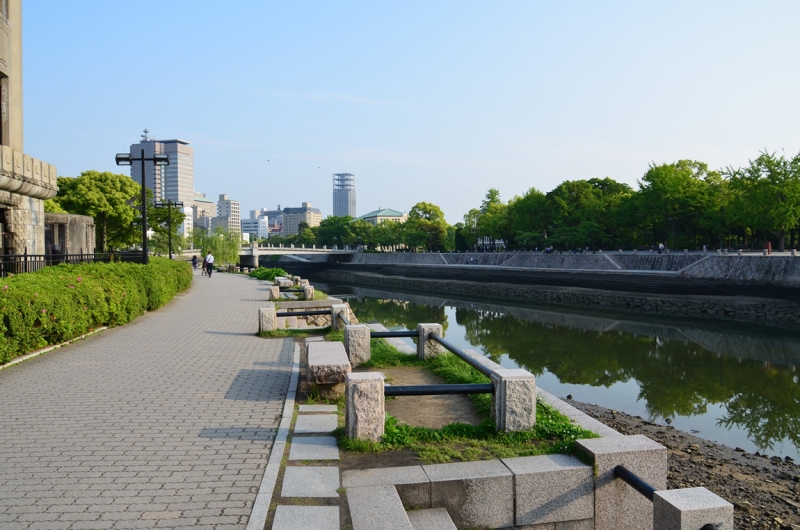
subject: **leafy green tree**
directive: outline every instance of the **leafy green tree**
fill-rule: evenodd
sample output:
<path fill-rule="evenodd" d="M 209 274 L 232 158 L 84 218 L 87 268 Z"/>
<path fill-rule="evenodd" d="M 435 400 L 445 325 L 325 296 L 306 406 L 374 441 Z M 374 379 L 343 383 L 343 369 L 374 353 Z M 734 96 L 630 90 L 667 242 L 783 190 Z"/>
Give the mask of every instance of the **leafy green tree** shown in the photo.
<path fill-rule="evenodd" d="M 502 204 L 500 192 L 495 188 L 490 188 L 487 192 L 481 204 L 480 209 L 481 213 L 486 213 L 491 205 L 498 205 Z"/>
<path fill-rule="evenodd" d="M 406 224 L 406 243 L 415 248 L 421 246 L 425 246 L 428 251 L 441 250 L 444 248 L 444 240 L 447 234 L 447 223 L 441 208 L 431 203 L 423 202 L 419 202 L 410 210 Z"/>
<path fill-rule="evenodd" d="M 241 238 L 239 232 L 231 232 L 221 227 L 217 227 L 213 233 L 207 234 L 201 234 L 196 241 L 196 248 L 200 248 L 203 255 L 210 251 L 215 258 L 215 263 L 225 263 L 234 264 L 238 262 L 239 252 L 241 245 Z"/>
<path fill-rule="evenodd" d="M 44 209 L 45 213 L 68 213 L 53 199 L 49 199 L 44 201 Z"/>
<path fill-rule="evenodd" d="M 148 206 L 148 228 L 152 229 L 154 233 L 149 244 L 153 252 L 169 255 L 169 234 L 172 233 L 172 249 L 173 253 L 178 253 L 187 246 L 186 238 L 179 234 L 179 229 L 183 224 L 186 214 L 178 208 L 173 207 L 170 214 L 168 207 L 162 207 Z M 147 190 L 148 196 L 152 196 L 151 190 Z"/>
<path fill-rule="evenodd" d="M 461 232 L 466 244 L 469 249 L 474 249 L 477 244 L 479 236 L 478 222 L 482 214 L 480 209 L 473 208 L 466 213 L 463 218 L 464 219 L 463 228 Z"/>
<path fill-rule="evenodd" d="M 800 153 L 790 160 L 782 156 L 778 157 L 773 153 L 763 152 L 759 157 L 750 162 L 749 166 L 736 170 L 729 169 L 728 173 L 733 189 L 738 192 L 735 204 L 740 211 L 745 222 L 754 228 L 763 230 L 778 237 L 779 251 L 785 250 L 785 239 L 787 232 L 797 227 L 800 220 Z"/>
<path fill-rule="evenodd" d="M 375 240 L 373 236 L 375 227 L 373 224 L 363 220 L 357 219 L 352 222 L 350 226 L 353 236 L 353 242 L 366 246 L 368 248 L 375 248 L 376 244 Z"/>
<path fill-rule="evenodd" d="M 350 226 L 353 218 L 349 216 L 332 216 L 322 220 L 317 228 L 316 239 L 318 245 L 333 246 L 341 247 L 351 244 L 353 240 L 353 233 Z"/>
<path fill-rule="evenodd" d="M 58 177 L 59 191 L 54 200 L 61 208 L 70 213 L 92 216 L 95 220 L 97 249 L 102 253 L 112 249 L 120 249 L 130 247 L 136 240 L 137 231 L 133 223 L 139 215 L 131 205 L 140 193 L 141 187 L 126 175 L 91 170 L 82 172 L 78 177 Z"/>

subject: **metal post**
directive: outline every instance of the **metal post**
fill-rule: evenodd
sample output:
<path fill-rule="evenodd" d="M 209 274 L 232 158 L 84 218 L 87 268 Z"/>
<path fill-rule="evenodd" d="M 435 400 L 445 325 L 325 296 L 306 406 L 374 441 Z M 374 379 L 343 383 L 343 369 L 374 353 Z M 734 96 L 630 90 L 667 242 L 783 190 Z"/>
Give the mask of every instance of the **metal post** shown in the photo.
<path fill-rule="evenodd" d="M 171 199 L 167 199 L 168 215 L 168 245 L 169 259 L 173 259 L 172 254 L 172 238 L 171 213 L 172 203 Z"/>
<path fill-rule="evenodd" d="M 146 186 L 145 153 L 144 149 L 141 149 L 141 163 L 142 167 L 141 176 L 142 180 L 141 184 L 142 188 L 142 202 L 141 206 L 142 218 L 142 233 L 143 241 L 142 245 L 143 257 L 143 264 L 148 264 L 147 230 L 147 221 L 146 214 L 147 216 L 146 203 Z"/>

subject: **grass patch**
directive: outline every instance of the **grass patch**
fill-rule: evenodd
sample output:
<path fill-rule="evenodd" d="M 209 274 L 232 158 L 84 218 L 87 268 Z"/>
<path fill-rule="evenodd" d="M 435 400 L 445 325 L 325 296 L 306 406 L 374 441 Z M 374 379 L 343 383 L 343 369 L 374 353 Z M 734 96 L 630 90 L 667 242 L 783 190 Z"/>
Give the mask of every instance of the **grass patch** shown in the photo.
<path fill-rule="evenodd" d="M 321 291 L 315 289 L 314 291 L 313 300 L 324 300 L 328 299 L 328 295 L 325 292 Z"/>
<path fill-rule="evenodd" d="M 334 330 L 332 329 L 326 333 L 325 338 L 326 341 L 335 342 L 344 342 L 344 333 L 343 329 L 338 329 Z"/>
<path fill-rule="evenodd" d="M 300 328 L 291 328 L 281 329 L 265 332 L 257 332 L 257 336 L 264 338 L 273 338 L 296 337 L 306 337 L 313 334 L 315 335 L 329 332 L 330 327 L 327 327 L 322 329 L 311 331 Z"/>
<path fill-rule="evenodd" d="M 544 403 L 537 402 L 537 421 L 534 430 L 508 433 L 497 432 L 494 422 L 490 420 L 491 394 L 470 395 L 479 413 L 486 419 L 478 425 L 455 423 L 436 429 L 410 426 L 399 422 L 396 418 L 387 414 L 383 441 L 379 443 L 345 438 L 343 428 L 333 432 L 343 450 L 357 452 L 380 452 L 401 449 L 409 449 L 415 451 L 424 463 L 441 463 L 455 460 L 465 461 L 559 453 L 569 454 L 573 452 L 575 439 L 594 438 L 598 436 L 571 422 L 568 418 Z M 446 352 L 434 358 L 422 361 L 413 355 L 401 353 L 382 339 L 372 339 L 371 344 L 371 359 L 362 366 L 375 369 L 402 366 L 418 366 L 427 368 L 450 384 L 489 383 L 489 378 L 476 370 L 450 352 Z"/>

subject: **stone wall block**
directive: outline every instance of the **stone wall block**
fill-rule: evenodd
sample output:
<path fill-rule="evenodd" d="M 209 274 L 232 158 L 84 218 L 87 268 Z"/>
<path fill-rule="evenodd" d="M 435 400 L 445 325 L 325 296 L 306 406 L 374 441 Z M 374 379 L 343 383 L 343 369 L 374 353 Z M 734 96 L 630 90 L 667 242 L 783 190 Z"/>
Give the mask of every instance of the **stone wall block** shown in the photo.
<path fill-rule="evenodd" d="M 23 176 L 32 180 L 33 176 L 33 158 L 26 154 L 23 154 Z"/>
<path fill-rule="evenodd" d="M 303 287 L 303 295 L 306 301 L 307 300 L 313 300 L 314 296 L 314 287 L 310 285 L 306 285 L 308 286 Z"/>
<path fill-rule="evenodd" d="M 734 526 L 733 522 L 734 512 L 733 505 L 705 488 L 699 487 L 655 492 L 653 502 L 653 530 L 696 530 L 710 523 L 718 530 L 733 530 Z"/>
<path fill-rule="evenodd" d="M 572 455 L 544 455 L 529 457 L 507 458 L 501 461 L 514 473 L 515 495 L 515 526 L 534 525 L 591 519 L 594 517 L 594 487 L 592 467 L 584 464 Z"/>
<path fill-rule="evenodd" d="M 536 390 L 535 377 L 524 369 L 509 369 L 502 368 L 492 371 L 491 380 L 495 388 L 492 398 L 492 404 L 491 415 L 496 424 L 498 430 L 507 432 L 524 430 L 534 428 L 536 421 Z"/>
<path fill-rule="evenodd" d="M 318 384 L 335 384 L 345 382 L 347 376 L 351 371 L 351 366 L 346 354 L 344 346 L 341 342 L 312 342 L 306 344 L 307 350 L 308 380 L 313 383 Z"/>
<path fill-rule="evenodd" d="M 344 327 L 344 342 L 346 351 L 352 367 L 357 367 L 369 360 L 371 355 L 370 344 L 370 328 L 365 325 L 352 325 Z"/>
<path fill-rule="evenodd" d="M 259 322 L 259 332 L 268 332 L 278 330 L 278 324 L 275 307 L 269 308 L 261 308 L 258 310 Z"/>
<path fill-rule="evenodd" d="M 443 331 L 441 324 L 433 323 L 421 323 L 417 325 L 418 338 L 417 347 L 417 354 L 420 359 L 426 359 L 438 356 L 442 351 L 442 347 L 439 343 L 434 341 L 429 338 L 429 334 L 435 334 L 442 337 Z"/>
<path fill-rule="evenodd" d="M 331 306 L 331 325 L 332 329 L 336 330 L 341 328 L 345 325 L 339 320 L 338 316 L 340 313 L 347 317 L 349 312 L 349 307 L 345 304 L 335 304 Z"/>
<path fill-rule="evenodd" d="M 271 300 L 278 300 L 281 298 L 280 293 L 280 288 L 277 286 L 270 286 L 268 289 L 268 299 Z"/>
<path fill-rule="evenodd" d="M 0 146 L 0 163 L 3 171 L 13 173 L 14 167 L 14 152 L 10 147 L 6 146 Z"/>
<path fill-rule="evenodd" d="M 642 435 L 619 437 L 576 440 L 576 451 L 581 451 L 594 461 L 595 473 L 595 530 L 614 530 L 622 528 L 630 530 L 653 530 L 653 503 L 621 480 L 614 477 L 614 468 L 618 465 L 622 465 L 659 491 L 667 489 L 667 448 Z"/>
<path fill-rule="evenodd" d="M 346 378 L 346 436 L 351 439 L 355 439 L 375 441 L 380 441 L 384 433 L 385 414 L 384 377 L 382 373 L 372 372 L 349 373 Z"/>

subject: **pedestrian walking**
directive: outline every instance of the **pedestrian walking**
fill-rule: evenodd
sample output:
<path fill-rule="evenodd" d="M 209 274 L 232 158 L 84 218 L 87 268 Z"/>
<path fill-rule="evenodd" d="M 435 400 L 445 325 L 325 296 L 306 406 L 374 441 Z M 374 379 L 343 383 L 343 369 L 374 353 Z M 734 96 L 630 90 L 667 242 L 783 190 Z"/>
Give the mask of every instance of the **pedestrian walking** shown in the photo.
<path fill-rule="evenodd" d="M 208 277 L 210 278 L 212 273 L 214 261 L 214 258 L 211 252 L 209 251 L 205 259 L 206 266 L 207 272 Z"/>
<path fill-rule="evenodd" d="M 205 276 L 206 274 L 206 268 L 207 266 L 206 257 L 204 257 L 201 268 L 201 276 Z"/>
<path fill-rule="evenodd" d="M 198 256 L 194 255 L 191 261 L 193 269 L 195 270 L 197 269 L 198 261 L 197 257 Z"/>

